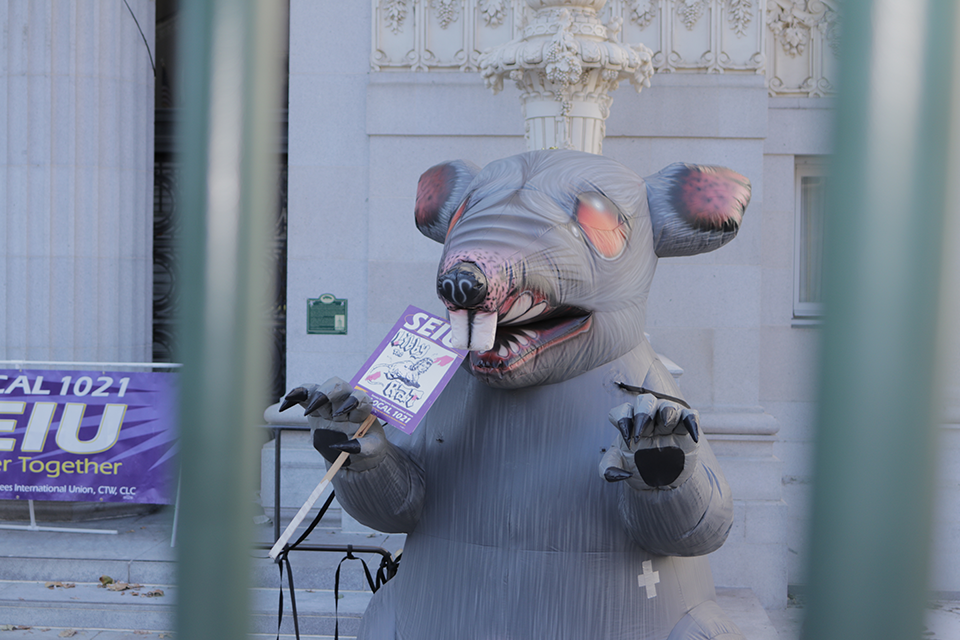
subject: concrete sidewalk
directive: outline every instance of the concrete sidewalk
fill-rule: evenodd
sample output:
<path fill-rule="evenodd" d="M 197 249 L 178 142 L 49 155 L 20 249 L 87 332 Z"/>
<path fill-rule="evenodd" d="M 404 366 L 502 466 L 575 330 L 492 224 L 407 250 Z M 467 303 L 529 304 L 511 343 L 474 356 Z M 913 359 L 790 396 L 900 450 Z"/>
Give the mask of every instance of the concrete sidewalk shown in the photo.
<path fill-rule="evenodd" d="M 80 523 L 39 523 L 44 526 L 118 531 L 116 535 L 46 531 L 0 530 L 0 640 L 65 638 L 108 640 L 132 640 L 173 637 L 176 585 L 175 549 L 171 548 L 172 509 L 166 508 L 147 515 Z M 332 638 L 334 623 L 333 578 L 343 553 L 295 552 L 292 556 L 301 636 L 305 640 Z M 746 589 L 718 589 L 718 601 L 751 640 L 799 640 L 803 611 L 802 603 L 795 602 L 781 611 L 764 611 L 753 593 Z M 276 638 L 280 571 L 264 550 L 252 550 L 251 639 Z M 348 562 L 342 566 L 339 607 L 341 639 L 353 637 L 370 596 L 359 562 Z M 403 546 L 403 536 L 339 533 L 339 521 L 325 519 L 306 541 L 311 544 L 381 547 L 393 553 Z M 960 639 L 960 602 L 947 600 L 933 603 L 928 613 L 929 639 L 946 640 Z M 255 525 L 256 540 L 268 545 L 273 540 L 272 524 Z M 294 638 L 287 595 L 281 638 Z M 100 584 L 101 575 L 128 584 L 130 588 L 115 591 Z M 362 555 L 373 572 L 379 564 L 380 555 Z"/>

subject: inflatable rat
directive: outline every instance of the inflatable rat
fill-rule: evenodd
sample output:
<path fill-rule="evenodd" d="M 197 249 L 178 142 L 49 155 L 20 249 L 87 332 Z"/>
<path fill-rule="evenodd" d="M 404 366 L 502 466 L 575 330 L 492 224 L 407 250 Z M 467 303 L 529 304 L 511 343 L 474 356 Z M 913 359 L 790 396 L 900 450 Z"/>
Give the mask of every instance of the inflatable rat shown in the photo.
<path fill-rule="evenodd" d="M 472 353 L 413 435 L 376 425 L 360 440 L 347 440 L 371 410 L 369 398 L 340 379 L 291 390 L 282 408 L 299 403 L 309 414 L 316 448 L 330 461 L 344 450 L 352 454 L 333 482 L 341 505 L 359 521 L 381 531 L 408 533 L 399 573 L 374 596 L 361 622 L 360 639 L 570 640 L 743 638 L 717 604 L 707 554 L 722 546 L 733 521 L 731 492 L 699 427 L 699 420 L 644 336 L 645 306 L 658 257 L 698 254 L 718 248 L 735 236 L 751 192 L 747 178 L 723 168 L 675 164 L 645 180 L 611 159 L 575 151 L 545 150 L 494 161 L 482 170 L 461 160 L 431 167 L 420 179 L 415 214 L 420 232 L 444 245 L 436 291 L 449 311 L 454 342 Z"/>

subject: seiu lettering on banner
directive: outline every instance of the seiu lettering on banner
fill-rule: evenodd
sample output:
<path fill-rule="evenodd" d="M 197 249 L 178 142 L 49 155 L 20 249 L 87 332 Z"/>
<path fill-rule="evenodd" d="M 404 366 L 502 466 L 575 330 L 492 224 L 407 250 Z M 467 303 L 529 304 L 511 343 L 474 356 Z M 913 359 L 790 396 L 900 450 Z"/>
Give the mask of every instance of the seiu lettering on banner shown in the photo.
<path fill-rule="evenodd" d="M 168 373 L 119 373 L 68 371 L 20 371 L 0 370 L 0 499 L 107 501 L 126 501 L 150 503 L 167 503 L 172 501 L 170 488 L 171 460 L 175 452 L 176 376 Z"/>

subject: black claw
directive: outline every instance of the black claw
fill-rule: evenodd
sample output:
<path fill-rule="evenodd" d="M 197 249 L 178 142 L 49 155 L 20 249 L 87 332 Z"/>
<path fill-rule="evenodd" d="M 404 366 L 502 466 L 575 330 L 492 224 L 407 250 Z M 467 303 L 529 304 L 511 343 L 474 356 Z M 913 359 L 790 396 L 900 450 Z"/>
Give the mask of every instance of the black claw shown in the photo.
<path fill-rule="evenodd" d="M 281 412 L 285 411 L 295 405 L 308 399 L 308 392 L 302 387 L 297 387 L 289 392 L 284 399 L 279 410 Z"/>
<path fill-rule="evenodd" d="M 645 414 L 641 422 L 638 426 L 635 435 L 635 443 L 639 442 L 641 437 L 644 433 L 647 428 L 654 423 L 654 419 L 653 415 L 649 414 Z"/>
<path fill-rule="evenodd" d="M 621 434 L 624 441 L 629 443 L 630 436 L 630 432 L 632 425 L 632 419 L 624 417 L 620 419 L 616 425 Z"/>
<path fill-rule="evenodd" d="M 684 418 L 683 423 L 688 433 L 695 443 L 699 443 L 699 430 L 695 416 L 691 414 Z"/>
<path fill-rule="evenodd" d="M 329 399 L 325 394 L 321 393 L 305 408 L 304 415 L 308 415 L 330 402 Z"/>
<path fill-rule="evenodd" d="M 340 451 L 344 451 L 351 454 L 358 454 L 361 450 L 361 445 L 358 440 L 352 439 L 345 442 L 333 444 L 329 445 L 329 448 Z"/>
<path fill-rule="evenodd" d="M 355 409 L 359 404 L 359 400 L 354 396 L 350 396 L 343 404 L 340 409 L 333 413 L 333 417 L 344 415 Z"/>
<path fill-rule="evenodd" d="M 604 477 L 609 483 L 618 482 L 632 477 L 632 473 L 617 467 L 610 467 L 604 471 Z"/>

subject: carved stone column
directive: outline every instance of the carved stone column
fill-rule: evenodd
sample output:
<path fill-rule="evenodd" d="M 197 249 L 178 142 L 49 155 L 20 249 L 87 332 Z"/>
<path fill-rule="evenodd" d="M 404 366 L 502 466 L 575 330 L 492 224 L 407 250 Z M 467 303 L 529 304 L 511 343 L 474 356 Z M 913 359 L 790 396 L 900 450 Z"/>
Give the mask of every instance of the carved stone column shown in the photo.
<path fill-rule="evenodd" d="M 6 292 L 0 298 L 0 359 L 143 362 L 151 359 L 151 324 L 154 76 L 151 65 L 156 4 L 151 0 L 97 0 L 79 5 L 48 0 L 33 0 L 0 7 L 5 39 L 0 51 L 0 99 L 6 114 L 0 126 L 0 151 L 5 159 L 0 172 L 0 276 Z"/>
<path fill-rule="evenodd" d="M 607 0 L 526 0 L 536 13 L 519 38 L 484 53 L 479 60 L 480 69 L 488 87 L 498 93 L 505 78 L 513 80 L 522 93 L 521 99 L 525 121 L 525 133 L 528 149 L 559 148 L 574 149 L 600 154 L 612 97 L 608 94 L 624 79 L 629 80 L 639 93 L 654 73 L 651 50 L 641 44 L 625 46 L 617 40 L 622 22 L 619 18 L 604 26 L 597 15 Z"/>

